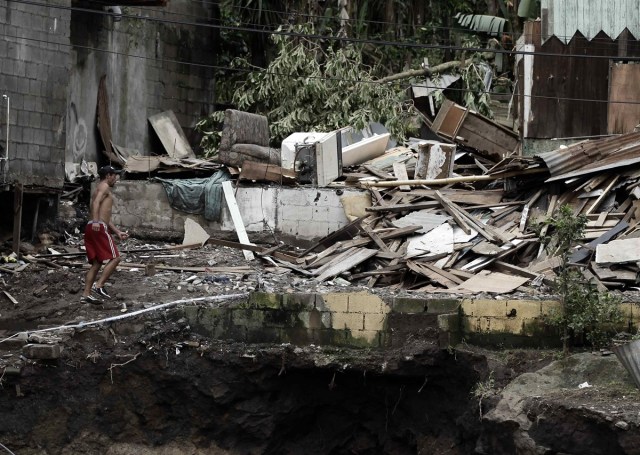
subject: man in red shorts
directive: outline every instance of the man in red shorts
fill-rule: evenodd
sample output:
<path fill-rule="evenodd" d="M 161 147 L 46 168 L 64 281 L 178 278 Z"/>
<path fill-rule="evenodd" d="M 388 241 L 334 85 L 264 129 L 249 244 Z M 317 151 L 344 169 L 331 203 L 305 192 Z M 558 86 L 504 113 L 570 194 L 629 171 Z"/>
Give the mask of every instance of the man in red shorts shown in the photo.
<path fill-rule="evenodd" d="M 92 295 L 92 293 L 104 298 L 111 298 L 104 288 L 107 280 L 115 270 L 121 259 L 119 252 L 110 233 L 114 234 L 121 240 L 128 238 L 128 233 L 118 230 L 111 221 L 113 202 L 113 197 L 111 189 L 115 184 L 121 171 L 108 165 L 100 168 L 98 172 L 100 180 L 92 197 L 90 207 L 91 219 L 86 226 L 84 240 L 88 260 L 91 265 L 86 275 L 85 286 L 81 301 L 85 303 L 101 303 L 100 299 Z M 95 280 L 104 261 L 108 261 L 99 279 Z"/>

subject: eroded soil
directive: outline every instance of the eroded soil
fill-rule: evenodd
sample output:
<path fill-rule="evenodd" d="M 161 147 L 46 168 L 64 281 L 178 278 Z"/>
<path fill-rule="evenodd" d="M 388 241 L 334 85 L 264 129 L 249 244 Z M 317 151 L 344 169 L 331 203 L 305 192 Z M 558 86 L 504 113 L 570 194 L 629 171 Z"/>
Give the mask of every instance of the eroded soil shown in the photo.
<path fill-rule="evenodd" d="M 0 408 L 0 442 L 19 454 L 98 453 L 118 454 L 379 453 L 467 454 L 472 453 L 637 453 L 640 397 L 626 373 L 603 362 L 601 368 L 615 374 L 581 390 L 577 385 L 591 379 L 580 373 L 543 394 L 537 391 L 555 372 L 533 379 L 521 390 L 510 392 L 504 388 L 549 365 L 558 357 L 557 352 L 537 350 L 487 350 L 465 345 L 446 350 L 418 337 L 395 350 L 352 350 L 316 346 L 256 345 L 209 340 L 194 333 L 173 307 L 114 323 L 57 331 L 54 340 L 65 347 L 59 360 L 35 360 L 27 358 L 9 342 L 3 344 Z M 29 331 L 33 340 L 51 341 L 52 333 L 33 333 L 42 328 L 123 316 L 154 305 L 182 300 L 181 305 L 234 305 L 234 300 L 211 302 L 197 300 L 207 296 L 237 295 L 257 290 L 269 292 L 330 292 L 363 289 L 337 280 L 320 284 L 258 259 L 248 264 L 239 250 L 212 246 L 191 250 L 172 250 L 173 245 L 132 239 L 119 246 L 123 250 L 154 250 L 129 254 L 107 288 L 112 297 L 99 305 L 79 303 L 86 267 L 83 255 L 52 263 L 33 262 L 18 274 L 2 273 L 0 284 L 18 303 L 0 294 L 0 336 L 5 339 L 20 331 Z M 378 288 L 375 293 L 391 294 L 404 292 L 391 288 Z M 609 358 L 591 354 L 597 363 Z M 156 274 L 148 272 L 148 264 L 155 264 Z"/>

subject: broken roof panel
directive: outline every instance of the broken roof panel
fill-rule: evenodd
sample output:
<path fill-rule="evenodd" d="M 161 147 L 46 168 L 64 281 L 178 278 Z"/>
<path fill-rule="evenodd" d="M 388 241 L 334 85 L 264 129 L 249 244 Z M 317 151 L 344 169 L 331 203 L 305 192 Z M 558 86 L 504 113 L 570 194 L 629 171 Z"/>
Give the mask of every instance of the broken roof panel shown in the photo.
<path fill-rule="evenodd" d="M 552 177 L 546 181 L 560 180 L 605 170 L 626 166 L 640 162 L 640 131 L 627 134 L 580 142 L 565 148 L 560 148 L 553 151 L 540 154 L 535 156 L 545 162 Z"/>

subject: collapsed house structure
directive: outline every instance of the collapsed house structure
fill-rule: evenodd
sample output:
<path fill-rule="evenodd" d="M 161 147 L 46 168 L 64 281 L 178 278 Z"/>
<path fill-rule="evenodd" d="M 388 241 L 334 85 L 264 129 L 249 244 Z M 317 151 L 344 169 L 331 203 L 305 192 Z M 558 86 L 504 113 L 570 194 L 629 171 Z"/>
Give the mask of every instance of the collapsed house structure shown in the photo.
<path fill-rule="evenodd" d="M 237 183 L 234 195 L 227 193 L 219 220 L 196 219 L 209 231 L 272 231 L 309 244 L 324 239 L 304 256 L 282 258 L 296 268 L 303 263 L 324 278 L 344 273 L 398 276 L 409 270 L 446 289 L 471 277 L 465 268 L 477 272 L 497 262 L 502 269 L 541 262 L 545 256 L 527 228 L 529 212 L 551 215 L 562 203 L 571 203 L 590 218 L 588 240 L 595 240 L 616 222 L 628 224 L 614 235 L 633 235 L 635 218 L 635 135 L 604 139 L 558 150 L 559 141 L 543 147 L 538 159 L 521 158 L 533 149 L 525 145 L 534 138 L 580 137 L 629 132 L 637 122 L 634 105 L 619 103 L 618 85 L 604 83 L 610 67 L 611 78 L 625 80 L 634 65 L 613 65 L 636 54 L 634 14 L 624 15 L 631 23 L 592 22 L 598 11 L 594 2 L 543 2 L 542 20 L 528 23 L 519 50 L 523 52 L 518 65 L 520 135 L 453 102 L 445 102 L 431 125 L 434 141 L 415 140 L 407 147 L 388 147 L 388 134 L 361 134 L 348 129 L 319 133 L 297 133 L 277 151 L 270 147 L 266 117 L 229 110 L 217 163 L 196 158 L 189 143 L 195 112 L 206 110 L 208 73 L 196 68 L 186 77 L 172 57 L 189 47 L 193 62 L 207 57 L 197 49 L 204 49 L 213 35 L 184 35 L 177 25 L 158 24 L 156 44 L 135 38 L 112 11 L 68 10 L 63 2 L 46 10 L 26 4 L 22 15 L 11 15 L 12 6 L 4 8 L 10 23 L 27 39 L 42 32 L 42 26 L 28 19 L 37 14 L 56 26 L 46 30 L 56 36 L 56 50 L 42 45 L 40 68 L 13 46 L 6 52 L 15 69 L 2 75 L 7 89 L 2 201 L 14 208 L 11 220 L 15 252 L 22 237 L 35 237 L 43 210 L 57 211 L 57 198 L 65 195 L 63 181 L 91 175 L 103 159 L 122 166 L 132 175 L 165 177 L 177 172 L 196 169 L 208 175 L 226 166 Z M 125 180 L 118 191 L 122 201 L 114 215 L 119 223 L 139 232 L 161 227 L 168 218 L 166 231 L 183 231 L 186 215 L 170 209 L 171 197 L 152 188 L 163 188 L 159 181 Z M 354 248 L 374 243 L 380 251 L 368 248 L 359 262 L 324 273 L 317 268 L 337 259 L 324 249 L 334 248 L 333 241 L 344 241 L 346 236 Z M 600 49 L 599 32 L 620 36 L 610 43 L 611 59 L 584 59 L 574 55 L 577 44 Z M 22 194 L 53 194 L 45 208 Z M 105 55 L 84 44 L 97 38 L 112 54 Z M 601 153 L 609 166 L 597 170 L 586 166 Z M 152 202 L 147 216 L 140 208 L 142 187 Z M 428 235 L 446 231 L 446 238 L 410 240 L 408 235 Z M 536 279 L 545 268 L 539 265 L 528 274 L 519 269 L 517 275 Z M 576 100 L 551 109 L 549 103 L 557 97 Z M 626 178 L 611 176 L 609 171 L 625 167 Z M 458 228 L 464 232 L 463 241 L 449 239 Z M 569 29 L 589 34 L 569 40 Z M 160 13 L 151 10 L 136 18 L 141 21 Z M 578 74 L 591 74 L 592 67 L 601 77 L 579 78 Z M 154 58 L 143 60 L 133 56 L 135 51 Z M 578 113 L 588 111 L 595 114 L 586 121 Z M 557 65 L 558 58 L 570 59 L 571 65 Z M 575 160 L 573 153 L 585 153 L 585 161 Z M 514 260 L 515 253 L 525 253 L 527 260 Z M 241 218 L 226 208 L 236 205 Z M 55 75 L 44 81 L 46 67 Z M 574 16 L 588 22 L 567 23 Z M 463 271 L 447 277 L 448 268 Z M 346 252 L 341 245 L 330 252 Z M 619 7 L 634 9 L 623 1 Z M 606 284 L 611 280 L 596 273 Z M 431 267 L 444 270 L 444 277 Z M 546 117 L 539 112 L 556 112 Z"/>

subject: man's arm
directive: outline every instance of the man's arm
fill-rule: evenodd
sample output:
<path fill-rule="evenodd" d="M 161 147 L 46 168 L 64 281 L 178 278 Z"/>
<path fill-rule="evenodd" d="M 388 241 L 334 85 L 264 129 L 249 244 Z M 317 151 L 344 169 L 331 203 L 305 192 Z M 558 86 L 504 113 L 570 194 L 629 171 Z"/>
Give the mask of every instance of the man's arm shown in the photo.
<path fill-rule="evenodd" d="M 108 223 L 108 227 L 120 240 L 124 240 L 128 238 L 129 234 L 126 232 L 120 231 L 111 221 Z"/>

